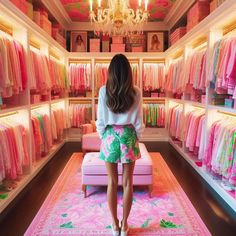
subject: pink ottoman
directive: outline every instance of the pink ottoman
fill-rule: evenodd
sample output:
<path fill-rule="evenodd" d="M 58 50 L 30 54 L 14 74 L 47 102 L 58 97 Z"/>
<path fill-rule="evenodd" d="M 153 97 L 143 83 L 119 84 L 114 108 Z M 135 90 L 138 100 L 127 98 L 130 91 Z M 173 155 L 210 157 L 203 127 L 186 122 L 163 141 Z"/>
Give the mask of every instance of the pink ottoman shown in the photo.
<path fill-rule="evenodd" d="M 99 160 L 99 152 L 90 152 L 92 153 L 87 153 L 84 157 L 82 164 L 82 190 L 84 191 L 84 195 L 86 198 L 86 185 L 95 186 L 99 186 L 104 185 L 106 186 L 108 181 L 107 176 L 106 168 L 103 160 Z M 140 143 L 139 145 L 141 154 L 141 158 L 136 161 L 133 178 L 133 185 L 148 185 L 149 189 L 149 196 L 151 197 L 152 188 L 153 180 L 152 164 L 152 160 L 144 144 Z M 118 163 L 118 175 L 119 173 L 118 180 L 119 180 L 118 184 L 122 186 L 122 164 Z"/>
<path fill-rule="evenodd" d="M 101 140 L 99 137 L 99 136 L 97 132 L 92 132 L 94 133 L 90 133 L 84 134 L 82 136 L 82 140 L 81 142 L 83 155 L 84 153 L 85 155 L 86 151 L 98 151 L 100 150 Z"/>

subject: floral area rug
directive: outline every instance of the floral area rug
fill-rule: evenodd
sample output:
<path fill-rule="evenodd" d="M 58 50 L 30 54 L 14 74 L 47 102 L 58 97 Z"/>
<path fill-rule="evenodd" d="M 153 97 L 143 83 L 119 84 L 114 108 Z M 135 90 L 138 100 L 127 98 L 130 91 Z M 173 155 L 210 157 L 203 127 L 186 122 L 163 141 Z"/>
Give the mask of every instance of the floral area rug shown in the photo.
<path fill-rule="evenodd" d="M 106 191 L 106 187 L 88 187 L 88 197 L 85 199 L 81 187 L 81 166 L 83 158 L 81 153 L 74 153 L 68 162 L 33 221 L 27 230 L 25 236 L 41 235 L 54 236 L 63 236 L 78 235 L 83 236 L 102 235 L 106 236 L 111 235 L 111 219 L 107 203 Z M 141 235 L 150 236 L 154 235 L 177 236 L 204 236 L 211 235 L 179 184 L 159 153 L 150 153 L 153 161 L 153 171 L 154 177 L 153 196 L 149 199 L 147 187 L 134 187 L 134 192 L 132 208 L 129 219 L 129 224 L 130 228 L 129 235 Z M 120 220 L 122 215 L 122 188 L 120 188 L 118 194 L 118 213 Z"/>

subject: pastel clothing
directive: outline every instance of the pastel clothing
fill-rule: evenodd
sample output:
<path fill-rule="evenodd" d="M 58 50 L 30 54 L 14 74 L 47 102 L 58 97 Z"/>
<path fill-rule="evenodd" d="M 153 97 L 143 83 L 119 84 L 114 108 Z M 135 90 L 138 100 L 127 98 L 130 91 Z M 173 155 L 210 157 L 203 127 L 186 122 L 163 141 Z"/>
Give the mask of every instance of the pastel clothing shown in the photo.
<path fill-rule="evenodd" d="M 107 162 L 114 163 L 119 163 L 117 162 L 126 163 L 130 163 L 140 158 L 141 157 L 140 153 L 139 146 L 135 130 L 133 126 L 131 125 L 108 125 L 105 130 L 104 134 L 103 135 L 100 154 L 100 159 L 101 159 Z"/>
<path fill-rule="evenodd" d="M 144 67 L 143 76 L 143 87 L 144 91 L 150 91 L 163 88 L 164 86 L 165 73 L 164 72 L 165 67 L 164 64 L 157 64 L 149 63 L 145 63 L 143 67 Z"/>
<path fill-rule="evenodd" d="M 69 81 L 70 91 L 73 92 L 84 91 L 88 91 L 92 90 L 91 69 L 91 64 L 89 63 L 83 63 L 77 64 L 71 63 L 69 67 Z"/>
<path fill-rule="evenodd" d="M 136 93 L 135 97 L 134 102 L 130 109 L 124 113 L 113 113 L 109 108 L 106 103 L 106 86 L 102 86 L 99 91 L 98 105 L 97 116 L 96 127 L 100 138 L 102 138 L 105 131 L 107 125 L 125 125 L 132 124 L 136 132 L 138 139 L 140 139 L 142 132 L 143 134 L 144 126 L 143 121 L 142 102 L 142 98 L 140 89 L 138 87 L 134 87 Z"/>
<path fill-rule="evenodd" d="M 215 173 L 231 183 L 236 184 L 235 179 L 236 174 L 235 170 L 236 170 L 235 166 L 236 160 L 235 150 L 236 146 L 235 142 L 236 140 L 236 123 L 234 119 L 228 118 L 224 118 L 224 119 L 217 121 L 212 124 L 206 144 L 205 154 L 203 162 L 207 170 Z"/>
<path fill-rule="evenodd" d="M 84 124 L 89 123 L 92 119 L 92 105 L 90 104 L 70 104 L 69 107 L 69 127 L 79 127 Z"/>

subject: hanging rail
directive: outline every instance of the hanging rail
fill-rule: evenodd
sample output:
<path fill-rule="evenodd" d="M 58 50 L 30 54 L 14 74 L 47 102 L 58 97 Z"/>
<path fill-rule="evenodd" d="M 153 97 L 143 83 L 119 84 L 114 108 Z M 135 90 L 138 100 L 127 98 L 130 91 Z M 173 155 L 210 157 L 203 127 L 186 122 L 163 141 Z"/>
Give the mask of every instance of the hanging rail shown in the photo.
<path fill-rule="evenodd" d="M 44 105 L 39 105 L 34 107 L 33 108 L 32 106 L 31 111 L 41 108 L 43 108 Z M 46 104 L 45 103 L 45 105 L 46 105 Z"/>
<path fill-rule="evenodd" d="M 61 60 L 60 56 L 57 55 L 53 50 L 49 50 L 49 55 L 54 58 L 58 60 L 59 62 Z"/>
<path fill-rule="evenodd" d="M 202 109 L 205 110 L 205 108 L 203 106 L 199 105 L 192 105 L 190 106 L 194 107 L 198 109 Z"/>
<path fill-rule="evenodd" d="M 145 100 L 145 98 L 143 98 L 143 104 L 165 104 L 165 100 L 164 99 L 162 100 Z"/>
<path fill-rule="evenodd" d="M 176 60 L 177 59 L 183 56 L 183 50 L 181 50 L 177 52 L 172 56 L 172 59 Z"/>
<path fill-rule="evenodd" d="M 97 59 L 96 61 L 95 59 L 95 64 L 98 63 L 105 64 L 109 64 L 111 61 L 111 59 Z"/>
<path fill-rule="evenodd" d="M 79 64 L 91 64 L 91 59 L 69 59 L 69 64 L 74 64 L 72 63 Z"/>
<path fill-rule="evenodd" d="M 161 59 L 143 59 L 143 64 L 146 63 L 156 63 L 154 64 L 159 63 L 164 63 L 165 65 L 165 59 L 163 58 L 159 58 Z"/>
<path fill-rule="evenodd" d="M 223 31 L 223 35 L 225 35 L 233 31 L 234 30 L 236 30 L 236 21 L 235 21 L 230 24 L 224 27 Z"/>
<path fill-rule="evenodd" d="M 13 35 L 13 31 L 12 27 L 6 25 L 1 22 L 0 23 L 0 30 L 12 36 Z"/>
<path fill-rule="evenodd" d="M 228 112 L 224 112 L 224 111 L 217 110 L 217 112 L 222 114 L 225 115 L 232 116 L 236 117 L 236 114 Z"/>
<path fill-rule="evenodd" d="M 12 116 L 18 114 L 18 113 L 16 110 L 15 112 L 11 112 L 1 115 L 0 114 L 0 118 L 2 118 Z"/>
<path fill-rule="evenodd" d="M 88 101 L 82 100 L 71 100 L 70 99 L 69 104 L 85 104 L 92 105 L 89 103 L 92 103 L 92 101 L 86 100 Z"/>
<path fill-rule="evenodd" d="M 130 63 L 137 63 L 138 64 L 139 63 L 139 59 L 128 59 Z"/>
<path fill-rule="evenodd" d="M 194 41 L 193 45 L 192 43 L 192 48 L 195 49 L 199 47 L 207 42 L 207 38 L 208 37 L 204 36 L 202 37 L 201 37 Z"/>
<path fill-rule="evenodd" d="M 30 40 L 29 45 L 39 50 L 40 50 L 40 44 L 39 44 L 32 40 Z"/>

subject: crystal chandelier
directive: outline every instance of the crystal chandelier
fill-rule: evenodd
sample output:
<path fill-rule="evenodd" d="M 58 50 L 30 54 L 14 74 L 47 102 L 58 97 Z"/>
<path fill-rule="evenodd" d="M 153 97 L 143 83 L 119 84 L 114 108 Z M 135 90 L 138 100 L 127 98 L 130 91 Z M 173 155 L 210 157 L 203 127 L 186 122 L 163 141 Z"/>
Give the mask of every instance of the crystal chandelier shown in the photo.
<path fill-rule="evenodd" d="M 144 10 L 142 7 L 142 0 L 138 0 L 138 7 L 135 13 L 134 9 L 129 8 L 128 0 L 109 0 L 109 8 L 102 9 L 101 4 L 101 0 L 98 0 L 98 5 L 97 14 L 93 10 L 93 2 L 94 1 L 90 0 L 90 19 L 92 24 L 94 24 L 94 31 L 97 33 L 102 32 L 100 33 L 111 35 L 126 35 L 134 33 L 142 33 L 144 24 L 148 21 L 149 13 L 147 10 L 148 0 L 144 0 Z"/>

